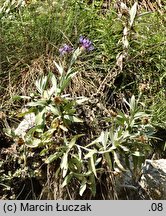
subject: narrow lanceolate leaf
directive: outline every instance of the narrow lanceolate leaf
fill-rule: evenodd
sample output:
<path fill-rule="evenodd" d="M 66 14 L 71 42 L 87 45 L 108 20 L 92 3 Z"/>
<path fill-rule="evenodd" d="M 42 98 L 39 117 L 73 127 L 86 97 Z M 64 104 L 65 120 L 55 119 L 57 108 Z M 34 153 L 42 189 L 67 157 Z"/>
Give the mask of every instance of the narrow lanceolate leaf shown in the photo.
<path fill-rule="evenodd" d="M 54 74 L 51 74 L 51 80 L 52 86 L 49 91 L 49 94 L 50 98 L 53 94 L 57 95 L 58 88 L 57 87 L 57 80 Z"/>
<path fill-rule="evenodd" d="M 63 72 L 63 68 L 61 64 L 59 64 L 54 61 L 53 61 L 55 65 L 58 70 L 59 73 L 62 77 Z"/>
<path fill-rule="evenodd" d="M 128 102 L 124 97 L 123 100 L 129 107 L 130 108 L 131 108 L 130 104 Z"/>
<path fill-rule="evenodd" d="M 134 20 L 136 16 L 137 11 L 137 7 L 138 3 L 136 1 L 132 7 L 129 12 L 130 16 L 130 22 L 129 23 L 131 28 L 134 22 Z"/>
<path fill-rule="evenodd" d="M 62 170 L 63 174 L 63 179 L 66 175 L 68 170 L 68 152 L 67 152 L 63 155 L 60 166 Z"/>
<path fill-rule="evenodd" d="M 86 185 L 87 181 L 86 178 L 82 178 L 84 179 L 82 180 L 79 192 L 79 194 L 81 197 L 86 189 Z"/>
<path fill-rule="evenodd" d="M 61 78 L 61 83 L 59 87 L 60 88 L 60 92 L 61 94 L 68 85 L 71 80 L 71 77 L 67 77 L 69 78 L 66 77 L 62 79 Z"/>
<path fill-rule="evenodd" d="M 74 64 L 76 60 L 81 53 L 81 49 L 78 47 L 73 54 L 70 64 L 70 67 Z"/>
<path fill-rule="evenodd" d="M 46 164 L 48 164 L 52 162 L 62 156 L 62 152 L 56 152 L 56 153 L 49 156 L 45 161 Z"/>
<path fill-rule="evenodd" d="M 80 137 L 84 135 L 85 134 L 77 134 L 79 135 L 75 135 L 72 139 L 68 145 L 68 149 L 70 150 L 76 143 L 76 140 Z"/>
<path fill-rule="evenodd" d="M 92 173 L 89 177 L 90 185 L 90 189 L 92 193 L 93 196 L 97 195 L 96 194 L 96 184 L 95 177 Z"/>
<path fill-rule="evenodd" d="M 134 115 L 134 119 L 138 119 L 144 117 L 149 117 L 149 115 L 144 112 L 138 112 Z"/>
<path fill-rule="evenodd" d="M 102 138 L 104 138 L 102 143 L 103 145 L 104 150 L 106 150 L 106 147 L 108 143 L 109 134 L 110 133 L 106 130 L 104 134 L 104 137 Z"/>
<path fill-rule="evenodd" d="M 68 174 L 65 178 L 62 184 L 62 187 L 64 187 L 69 184 L 73 176 L 73 173 L 72 172 Z"/>
<path fill-rule="evenodd" d="M 30 102 L 26 105 L 29 106 L 46 106 L 47 104 L 47 100 L 46 99 L 43 99 L 39 100 L 35 102 Z"/>
<path fill-rule="evenodd" d="M 97 179 L 96 167 L 95 169 L 94 155 L 92 155 L 90 159 L 91 167 L 92 171 L 94 174 Z"/>
<path fill-rule="evenodd" d="M 78 122 L 82 123 L 83 121 L 83 120 L 75 116 L 65 115 L 64 114 L 64 118 L 72 122 L 75 122 L 80 123 Z"/>
<path fill-rule="evenodd" d="M 135 96 L 133 94 L 130 101 L 130 107 L 131 111 L 134 111 L 136 107 L 136 103 Z"/>
<path fill-rule="evenodd" d="M 108 131 L 102 131 L 99 137 L 86 146 L 87 147 L 89 147 L 93 145 L 98 143 L 102 143 L 103 147 L 103 149 L 106 149 L 106 145 L 108 140 L 108 133 L 109 135 Z"/>
<path fill-rule="evenodd" d="M 96 152 L 99 154 L 103 154 L 113 152 L 114 149 L 115 151 L 116 147 L 117 146 L 111 146 L 111 147 L 104 151 L 100 151 Z"/>
<path fill-rule="evenodd" d="M 95 144 L 100 142 L 101 140 L 101 134 L 99 137 L 90 143 L 91 144 L 86 145 L 86 147 L 89 147 Z"/>
<path fill-rule="evenodd" d="M 93 149 L 94 150 L 90 150 L 88 154 L 85 155 L 84 159 L 86 159 L 91 158 L 96 152 L 97 154 L 97 150 Z"/>
<path fill-rule="evenodd" d="M 38 147 L 41 143 L 41 140 L 36 138 L 35 138 L 31 140 L 29 144 L 27 142 L 26 146 L 29 147 L 34 148 Z"/>
<path fill-rule="evenodd" d="M 113 153 L 115 162 L 117 164 L 118 168 L 122 170 L 122 171 L 126 171 L 124 167 L 122 165 L 116 153 L 116 152 Z"/>
<path fill-rule="evenodd" d="M 102 143 L 104 151 L 106 149 L 106 145 L 108 138 L 108 131 L 102 131 L 100 137 L 100 142 Z"/>
<path fill-rule="evenodd" d="M 60 127 L 63 131 L 68 132 L 68 129 L 63 125 L 59 125 L 59 129 Z"/>
<path fill-rule="evenodd" d="M 143 157 L 146 156 L 142 153 L 138 151 L 135 151 L 132 155 L 136 156 L 137 157 Z"/>
<path fill-rule="evenodd" d="M 48 84 L 48 76 L 45 76 L 41 78 L 35 82 L 36 87 L 39 93 L 42 94 L 43 94 L 43 92 L 47 86 Z"/>
<path fill-rule="evenodd" d="M 111 171 L 113 169 L 112 164 L 113 164 L 109 153 L 105 153 L 104 156 L 108 165 Z"/>
<path fill-rule="evenodd" d="M 81 173 L 82 167 L 83 167 L 83 163 L 77 156 L 73 155 L 73 159 L 72 157 L 69 161 L 69 166 L 70 170 L 73 170 L 73 172 Z"/>
<path fill-rule="evenodd" d="M 32 98 L 29 96 L 22 96 L 16 95 L 11 98 L 14 100 L 19 100 L 24 99 L 28 99 L 28 100 Z"/>
<path fill-rule="evenodd" d="M 57 116 L 60 116 L 61 114 L 60 110 L 58 108 L 51 105 L 49 105 L 49 107 L 52 113 Z"/>
<path fill-rule="evenodd" d="M 42 112 L 40 112 L 36 115 L 35 120 L 35 124 L 38 125 L 42 125 L 44 121 L 45 117 L 44 115 L 45 111 L 43 108 Z"/>
<path fill-rule="evenodd" d="M 130 151 L 129 148 L 125 147 L 127 146 L 119 145 L 120 148 L 125 152 L 129 152 Z"/>
<path fill-rule="evenodd" d="M 88 98 L 84 97 L 78 97 L 76 101 L 76 104 L 80 105 L 81 104 L 85 102 L 86 101 L 88 101 Z"/>

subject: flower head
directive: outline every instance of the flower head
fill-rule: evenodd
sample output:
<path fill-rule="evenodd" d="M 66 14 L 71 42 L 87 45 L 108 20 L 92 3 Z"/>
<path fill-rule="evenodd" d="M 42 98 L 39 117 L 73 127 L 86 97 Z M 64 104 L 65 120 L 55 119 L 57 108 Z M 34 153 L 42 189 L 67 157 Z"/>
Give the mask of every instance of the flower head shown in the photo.
<path fill-rule="evenodd" d="M 86 50 L 90 51 L 94 49 L 94 46 L 93 46 L 91 41 L 87 38 L 83 36 L 80 36 L 79 41 L 80 44 L 82 48 L 86 49 Z"/>
<path fill-rule="evenodd" d="M 64 44 L 59 50 L 60 54 L 63 55 L 67 53 L 69 53 L 74 49 L 72 47 L 66 44 Z"/>

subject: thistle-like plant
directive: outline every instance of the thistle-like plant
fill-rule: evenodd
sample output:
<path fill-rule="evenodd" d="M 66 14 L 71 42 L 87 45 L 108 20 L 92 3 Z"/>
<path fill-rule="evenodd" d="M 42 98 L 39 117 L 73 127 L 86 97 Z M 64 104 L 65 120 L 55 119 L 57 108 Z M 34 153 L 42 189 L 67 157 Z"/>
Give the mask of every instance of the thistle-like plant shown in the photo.
<path fill-rule="evenodd" d="M 73 98 L 68 94 L 64 94 L 64 90 L 66 89 L 72 79 L 76 74 L 78 72 L 73 69 L 73 65 L 77 59 L 80 54 L 87 49 L 88 50 L 92 50 L 92 42 L 88 39 L 85 38 L 80 41 L 80 45 L 73 53 L 69 66 L 66 71 L 60 62 L 58 63 L 54 61 L 57 71 L 58 69 L 59 76 L 57 77 L 51 72 L 47 75 L 40 78 L 35 82 L 36 92 L 31 94 L 30 96 L 16 96 L 15 99 L 28 99 L 29 101 L 26 106 L 29 109 L 21 115 L 23 116 L 32 113 L 35 115 L 34 121 L 34 127 L 31 128 L 25 136 L 27 142 L 28 137 L 35 133 L 42 133 L 50 131 L 52 132 L 61 130 L 67 132 L 69 128 L 70 123 L 75 122 L 82 122 L 82 120 L 77 117 L 75 108 L 77 104 L 83 103 L 88 98 L 82 97 Z M 64 55 L 73 51 L 73 48 L 65 44 L 64 46 L 59 49 L 61 55 Z M 35 146 L 40 142 L 38 136 L 40 135 L 34 137 L 35 141 L 30 138 L 28 142 Z"/>
<path fill-rule="evenodd" d="M 26 116 L 33 113 L 33 125 L 31 121 L 31 128 L 26 127 L 26 131 L 21 137 L 26 148 L 26 152 L 28 152 L 28 148 L 41 148 L 40 155 L 47 164 L 51 163 L 56 160 L 60 161 L 59 166 L 56 173 L 64 178 L 63 186 L 67 186 L 72 178 L 76 178 L 80 183 L 80 195 L 82 195 L 86 188 L 86 182 L 88 185 L 86 178 L 87 177 L 93 178 L 93 173 L 86 168 L 86 163 L 84 164 L 83 154 L 80 147 L 77 143 L 77 139 L 84 135 L 80 134 L 71 137 L 70 125 L 74 123 L 82 123 L 83 121 L 76 115 L 76 106 L 87 100 L 85 97 L 78 97 L 74 98 L 67 94 L 64 93 L 71 80 L 77 73 L 73 68 L 73 65 L 80 54 L 86 50 L 92 50 L 92 42 L 84 37 L 83 42 L 80 38 L 80 46 L 75 50 L 66 44 L 59 50 L 62 57 L 67 54 L 73 51 L 72 57 L 68 68 L 65 70 L 61 62 L 58 63 L 54 61 L 54 63 L 58 71 L 59 75 L 57 78 L 52 72 L 40 78 L 35 83 L 36 91 L 29 96 L 16 96 L 15 99 L 25 99 L 29 100 L 26 106 L 26 111 L 20 115 L 22 116 Z M 18 129 L 16 129 L 17 133 Z"/>

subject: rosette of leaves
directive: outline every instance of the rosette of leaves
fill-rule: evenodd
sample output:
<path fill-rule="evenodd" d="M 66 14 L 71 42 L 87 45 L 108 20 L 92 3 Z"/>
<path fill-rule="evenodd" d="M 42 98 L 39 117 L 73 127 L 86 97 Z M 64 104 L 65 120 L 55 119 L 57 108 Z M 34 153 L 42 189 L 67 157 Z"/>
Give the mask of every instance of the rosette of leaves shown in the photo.
<path fill-rule="evenodd" d="M 80 48 L 77 48 L 74 52 L 72 56 L 70 64 L 68 68 L 67 73 L 64 69 L 60 62 L 59 64 L 54 62 L 59 74 L 58 78 L 51 72 L 47 75 L 42 77 L 35 82 L 36 92 L 31 94 L 30 96 L 15 96 L 14 100 L 15 99 L 24 99 L 29 100 L 26 106 L 28 109 L 27 111 L 21 114 L 21 116 L 25 116 L 26 114 L 33 113 L 35 114 L 35 126 L 30 129 L 23 138 L 25 139 L 26 144 L 32 147 L 36 147 L 44 145 L 48 142 L 49 144 L 50 140 L 49 137 L 56 133 L 59 137 L 63 136 L 64 132 L 68 132 L 70 125 L 75 122 L 79 123 L 84 122 L 76 115 L 76 106 L 82 103 L 88 99 L 84 97 L 71 98 L 69 94 L 62 94 L 70 82 L 73 76 L 77 73 L 72 68 L 72 66 L 78 57 L 82 52 Z"/>
<path fill-rule="evenodd" d="M 22 116 L 31 113 L 35 113 L 35 126 L 30 129 L 26 134 L 24 138 L 25 138 L 26 144 L 30 145 L 31 147 L 35 147 L 44 145 L 44 143 L 50 142 L 49 138 L 55 131 L 59 135 L 64 134 L 61 132 L 67 132 L 71 124 L 75 122 L 82 122 L 82 120 L 76 116 L 76 105 L 81 103 L 85 101 L 86 99 L 82 97 L 74 98 L 69 97 L 69 95 L 65 95 L 61 94 L 61 86 L 59 86 L 56 78 L 53 73 L 49 73 L 48 75 L 43 77 L 36 81 L 35 85 L 37 90 L 37 92 L 28 97 L 25 98 L 31 101 L 26 105 L 28 109 L 25 113 L 21 114 Z M 24 98 L 24 96 L 17 96 L 20 98 Z"/>

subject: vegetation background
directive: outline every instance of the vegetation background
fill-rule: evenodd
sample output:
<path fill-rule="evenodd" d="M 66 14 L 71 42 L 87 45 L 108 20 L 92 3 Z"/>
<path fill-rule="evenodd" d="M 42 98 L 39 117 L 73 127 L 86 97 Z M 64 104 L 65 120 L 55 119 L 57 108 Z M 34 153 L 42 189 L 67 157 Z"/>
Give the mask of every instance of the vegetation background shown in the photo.
<path fill-rule="evenodd" d="M 0 199 L 136 199 L 140 198 L 137 191 L 131 194 L 131 191 L 120 192 L 119 180 L 125 172 L 130 172 L 131 184 L 137 189 L 142 165 L 147 158 L 166 158 L 165 150 L 166 134 L 166 45 L 165 37 L 166 33 L 165 0 L 142 0 L 138 1 L 94 0 L 90 1 L 86 0 L 1 0 L 0 5 L 0 154 Z M 14 131 L 27 113 L 35 114 L 35 125 L 23 135 L 16 135 Z M 79 39 L 81 35 L 93 42 L 94 50 L 80 52 L 81 47 Z M 65 43 L 73 47 L 73 52 L 61 56 L 59 50 Z M 51 86 L 54 91 L 46 96 L 46 92 L 50 92 Z M 22 113 L 24 107 L 29 108 Z M 69 70 L 72 62 L 72 70 Z M 66 82 L 65 87 L 61 86 Z"/>

